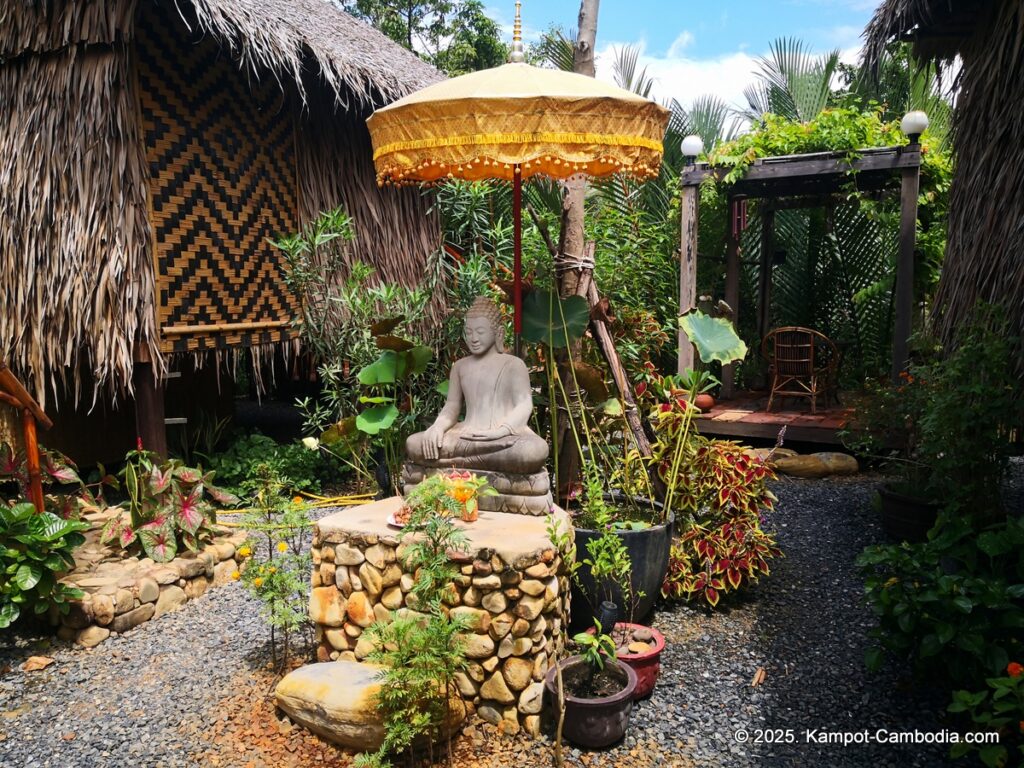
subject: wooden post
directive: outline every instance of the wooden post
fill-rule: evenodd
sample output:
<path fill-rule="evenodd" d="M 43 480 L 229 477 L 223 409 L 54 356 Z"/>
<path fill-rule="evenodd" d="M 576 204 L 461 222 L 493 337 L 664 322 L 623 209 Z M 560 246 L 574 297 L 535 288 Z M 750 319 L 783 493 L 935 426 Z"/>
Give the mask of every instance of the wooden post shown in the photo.
<path fill-rule="evenodd" d="M 696 307 L 696 262 L 698 247 L 698 215 L 699 186 L 693 185 L 682 186 L 681 201 L 680 281 L 679 286 L 679 314 L 682 315 Z M 681 376 L 686 370 L 694 368 L 694 348 L 681 328 L 678 332 L 678 362 L 677 371 Z"/>
<path fill-rule="evenodd" d="M 771 295 L 772 265 L 774 250 L 775 209 L 766 203 L 762 208 L 761 219 L 762 226 L 759 268 L 757 330 L 759 340 L 764 338 L 769 329 L 771 318 Z"/>
<path fill-rule="evenodd" d="M 902 169 L 900 230 L 895 292 L 895 315 L 893 339 L 892 378 L 894 383 L 898 381 L 899 374 L 906 369 L 909 358 L 909 339 L 912 329 L 914 266 L 914 253 L 916 238 L 917 205 L 919 189 L 919 166 Z"/>
<path fill-rule="evenodd" d="M 728 205 L 729 217 L 727 230 L 725 301 L 732 310 L 732 324 L 737 327 L 738 319 L 740 278 L 740 240 L 741 234 L 738 216 L 739 202 L 731 198 Z M 735 368 L 733 364 L 723 365 L 721 399 L 729 399 L 735 395 Z"/>
<path fill-rule="evenodd" d="M 29 499 L 36 508 L 37 513 L 42 513 L 44 509 L 44 499 L 41 481 L 41 471 L 35 419 L 30 409 L 26 406 L 22 411 L 22 418 L 29 483 Z"/>
<path fill-rule="evenodd" d="M 632 433 L 639 453 L 644 457 L 649 457 L 652 453 L 652 447 L 644 428 L 629 379 L 623 366 L 606 323 L 592 313 L 591 324 L 595 339 L 611 371 L 613 379 L 624 403 L 624 418 Z M 592 310 L 600 301 L 596 284 L 590 281 L 587 299 Z"/>
<path fill-rule="evenodd" d="M 136 432 L 145 450 L 153 452 L 162 458 L 167 458 L 167 443 L 165 423 L 164 396 L 164 386 L 155 380 L 152 363 L 146 362 L 137 362 L 134 367 L 133 378 L 135 397 Z"/>

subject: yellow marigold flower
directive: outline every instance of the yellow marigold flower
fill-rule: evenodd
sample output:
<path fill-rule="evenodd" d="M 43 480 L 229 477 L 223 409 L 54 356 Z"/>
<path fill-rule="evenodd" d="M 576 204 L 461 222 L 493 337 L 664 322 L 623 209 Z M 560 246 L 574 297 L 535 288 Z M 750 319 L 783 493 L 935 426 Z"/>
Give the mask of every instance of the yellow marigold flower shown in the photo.
<path fill-rule="evenodd" d="M 286 542 L 280 541 L 277 545 L 277 551 L 283 553 L 288 550 L 288 546 Z"/>
<path fill-rule="evenodd" d="M 268 570 L 269 573 L 272 574 L 276 573 L 277 569 L 276 567 L 271 566 Z"/>
<path fill-rule="evenodd" d="M 243 546 L 238 550 L 238 554 L 243 558 L 247 557 L 251 555 L 251 549 L 247 546 Z"/>
<path fill-rule="evenodd" d="M 263 583 L 263 579 L 259 577 L 258 577 L 253 580 L 253 584 L 256 588 L 261 587 Z"/>
<path fill-rule="evenodd" d="M 293 497 L 292 502 L 297 504 L 303 502 L 303 497 L 299 495 L 297 495 Z"/>
<path fill-rule="evenodd" d="M 241 575 L 239 571 L 237 570 L 236 570 L 231 573 L 231 579 L 236 581 L 240 579 Z"/>

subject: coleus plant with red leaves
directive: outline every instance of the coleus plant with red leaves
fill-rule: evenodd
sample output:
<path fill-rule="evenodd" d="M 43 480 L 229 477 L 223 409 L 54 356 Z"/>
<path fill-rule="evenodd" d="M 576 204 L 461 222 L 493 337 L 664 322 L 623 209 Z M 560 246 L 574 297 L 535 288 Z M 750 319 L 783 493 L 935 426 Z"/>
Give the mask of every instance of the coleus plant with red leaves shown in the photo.
<path fill-rule="evenodd" d="M 775 497 L 765 484 L 775 475 L 764 460 L 747 452 L 735 442 L 697 437 L 692 457 L 686 466 L 687 478 L 678 484 L 681 489 L 681 507 L 690 510 L 690 525 L 672 547 L 669 570 L 662 588 L 663 597 L 677 599 L 703 598 L 713 608 L 725 593 L 738 590 L 745 584 L 769 573 L 768 560 L 782 555 L 773 535 L 761 529 L 762 514 L 772 509 Z"/>
<path fill-rule="evenodd" d="M 125 468 L 120 474 L 128 499 L 122 504 L 123 512 L 106 523 L 100 536 L 104 543 L 116 541 L 124 550 L 137 545 L 155 562 L 168 562 L 184 547 L 196 552 L 212 535 L 212 525 L 216 519 L 216 508 L 211 501 L 222 507 L 238 505 L 239 498 L 213 484 L 214 473 L 186 466 L 177 459 L 159 463 L 155 455 L 140 447 L 127 455 Z"/>

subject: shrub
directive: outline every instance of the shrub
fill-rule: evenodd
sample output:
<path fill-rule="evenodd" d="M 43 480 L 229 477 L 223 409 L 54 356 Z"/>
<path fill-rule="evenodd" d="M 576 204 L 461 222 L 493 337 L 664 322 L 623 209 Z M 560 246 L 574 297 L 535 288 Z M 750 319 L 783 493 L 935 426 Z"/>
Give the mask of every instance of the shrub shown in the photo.
<path fill-rule="evenodd" d="M 244 528 L 255 534 L 241 550 L 241 554 L 250 558 L 243 569 L 232 575 L 242 580 L 248 590 L 263 603 L 263 613 L 270 626 L 272 658 L 275 665 L 286 669 L 292 650 L 292 643 L 296 634 L 311 627 L 308 613 L 309 575 L 312 563 L 309 551 L 304 548 L 305 536 L 311 525 L 306 505 L 286 498 L 281 494 L 288 489 L 270 464 L 258 464 L 245 485 L 252 502 L 242 521 Z M 281 631 L 281 655 L 278 654 L 277 630 Z"/>
<path fill-rule="evenodd" d="M 315 490 L 340 483 L 344 476 L 343 467 L 330 455 L 315 449 L 311 450 L 300 441 L 282 444 L 267 436 L 256 432 L 240 436 L 223 451 L 208 458 L 209 468 L 215 472 L 220 483 L 235 494 L 244 495 L 243 485 L 247 479 L 255 476 L 257 467 L 267 464 L 290 493 Z"/>
<path fill-rule="evenodd" d="M 1004 675 L 986 679 L 987 690 L 975 692 L 960 690 L 955 692 L 953 702 L 947 710 L 956 713 L 968 713 L 977 730 L 994 731 L 999 733 L 1000 738 L 997 744 L 977 745 L 966 741 L 957 743 L 951 750 L 951 757 L 962 757 L 977 749 L 982 761 L 988 766 L 995 768 L 1007 765 L 1024 763 L 1024 665 L 1016 661 L 1008 663 Z M 1011 750 L 1017 755 L 1010 763 Z"/>
<path fill-rule="evenodd" d="M 31 503 L 19 503 L 10 508 L 0 505 L 0 578 L 0 628 L 9 627 L 26 609 L 37 615 L 45 613 L 52 605 L 62 613 L 67 613 L 69 600 L 82 598 L 83 594 L 80 590 L 68 587 L 57 580 L 59 573 L 74 568 L 73 549 L 85 541 L 82 532 L 88 529 L 88 524 L 71 520 L 65 520 L 50 512 L 37 513 Z"/>
<path fill-rule="evenodd" d="M 361 768 L 382 768 L 390 765 L 389 756 L 411 749 L 417 741 L 426 738 L 431 747 L 450 717 L 449 701 L 458 696 L 453 677 L 466 663 L 460 632 L 465 630 L 464 622 L 448 613 L 444 600 L 450 596 L 452 582 L 459 574 L 449 558 L 449 551 L 464 551 L 467 539 L 450 518 L 431 504 L 412 503 L 410 519 L 400 538 L 408 548 L 404 558 L 403 571 L 417 574 L 409 595 L 419 615 L 411 616 L 396 615 L 390 623 L 375 622 L 362 634 L 373 642 L 376 648 L 369 658 L 385 667 L 380 676 L 381 686 L 376 706 L 382 714 L 386 730 L 385 740 L 377 752 L 358 755 L 355 765 Z"/>
<path fill-rule="evenodd" d="M 1024 519 L 1007 520 L 977 535 L 966 520 L 946 528 L 941 537 L 922 544 L 883 545 L 867 548 L 857 560 L 865 580 L 865 595 L 880 624 L 870 632 L 878 644 L 868 651 L 867 662 L 870 668 L 879 668 L 887 651 L 901 661 L 909 661 L 916 671 L 946 685 L 967 685 L 1003 670 L 1011 659 L 1024 656 Z"/>

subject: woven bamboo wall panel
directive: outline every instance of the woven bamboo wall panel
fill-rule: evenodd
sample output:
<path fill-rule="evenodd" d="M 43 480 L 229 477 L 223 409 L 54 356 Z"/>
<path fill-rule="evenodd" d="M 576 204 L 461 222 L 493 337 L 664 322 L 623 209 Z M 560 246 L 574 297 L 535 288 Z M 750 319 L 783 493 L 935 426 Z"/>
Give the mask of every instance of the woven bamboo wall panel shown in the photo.
<path fill-rule="evenodd" d="M 228 53 L 210 38 L 193 40 L 173 11 L 154 7 L 138 25 L 137 56 L 147 157 L 150 175 L 151 217 L 154 231 L 158 289 L 158 317 L 160 328 L 283 321 L 294 317 L 297 305 L 284 284 L 283 260 L 266 241 L 297 229 L 297 210 L 292 110 L 276 79 L 253 82 Z M 278 342 L 292 337 L 291 328 L 277 328 L 163 335 L 163 352 L 200 351 Z"/>

